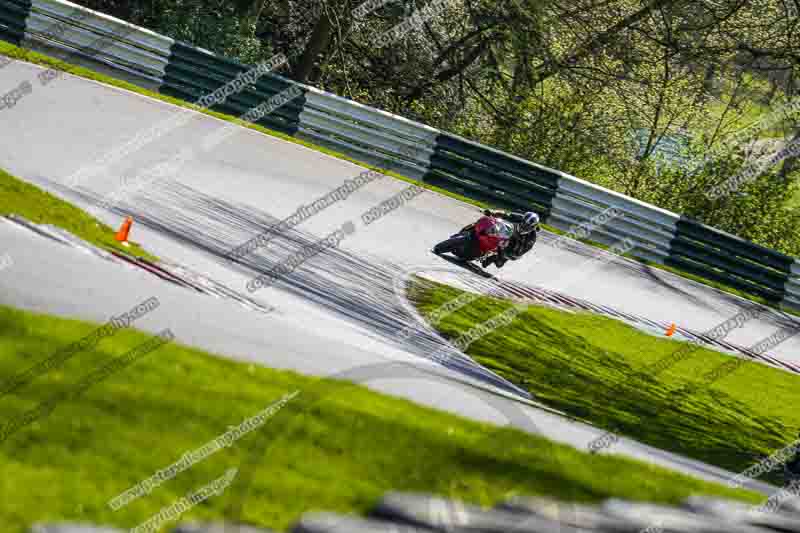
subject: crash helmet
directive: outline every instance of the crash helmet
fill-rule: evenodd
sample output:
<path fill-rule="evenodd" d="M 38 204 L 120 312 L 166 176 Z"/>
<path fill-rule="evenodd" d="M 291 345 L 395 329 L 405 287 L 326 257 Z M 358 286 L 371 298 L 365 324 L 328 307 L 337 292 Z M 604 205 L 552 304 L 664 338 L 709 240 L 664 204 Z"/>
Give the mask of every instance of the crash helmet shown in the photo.
<path fill-rule="evenodd" d="M 519 226 L 519 232 L 522 234 L 526 234 L 538 229 L 539 221 L 539 216 L 534 212 L 527 212 L 523 215 L 523 219 Z"/>

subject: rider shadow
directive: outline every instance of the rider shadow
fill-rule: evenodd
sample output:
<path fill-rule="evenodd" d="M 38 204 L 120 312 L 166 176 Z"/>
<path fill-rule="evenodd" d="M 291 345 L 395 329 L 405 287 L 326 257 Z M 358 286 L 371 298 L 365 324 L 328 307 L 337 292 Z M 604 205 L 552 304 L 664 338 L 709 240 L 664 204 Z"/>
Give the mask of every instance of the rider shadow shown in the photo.
<path fill-rule="evenodd" d="M 488 279 L 496 279 L 495 276 L 485 271 L 476 265 L 472 264 L 471 262 L 465 261 L 449 255 L 441 254 L 435 254 L 439 257 L 453 264 L 466 269 L 472 272 L 477 275 L 481 276 Z"/>

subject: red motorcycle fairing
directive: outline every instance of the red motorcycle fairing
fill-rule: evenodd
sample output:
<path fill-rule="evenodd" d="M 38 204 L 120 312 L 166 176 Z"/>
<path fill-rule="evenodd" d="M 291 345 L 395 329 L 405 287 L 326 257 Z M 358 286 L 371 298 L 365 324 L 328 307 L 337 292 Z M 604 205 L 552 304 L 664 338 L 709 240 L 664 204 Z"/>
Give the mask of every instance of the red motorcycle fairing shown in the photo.
<path fill-rule="evenodd" d="M 450 253 L 463 260 L 469 261 L 485 259 L 507 246 L 514 233 L 514 226 L 501 219 L 490 216 L 483 216 L 476 222 L 465 227 L 458 233 L 434 246 L 433 252 L 439 254 Z"/>
<path fill-rule="evenodd" d="M 482 216 L 476 223 L 473 230 L 478 240 L 481 258 L 506 246 L 513 233 L 513 226 L 497 218 L 488 216 Z"/>

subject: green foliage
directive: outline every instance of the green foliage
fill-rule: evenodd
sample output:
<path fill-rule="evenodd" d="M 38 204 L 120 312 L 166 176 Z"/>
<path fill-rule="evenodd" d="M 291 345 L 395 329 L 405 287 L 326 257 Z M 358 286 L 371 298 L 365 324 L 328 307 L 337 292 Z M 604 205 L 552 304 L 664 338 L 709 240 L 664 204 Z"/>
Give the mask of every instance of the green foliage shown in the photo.
<path fill-rule="evenodd" d="M 244 63 L 253 64 L 270 56 L 270 46 L 254 36 L 254 25 L 238 14 L 234 3 L 224 0 L 211 1 L 205 0 L 176 0 L 171 2 L 164 2 L 158 17 L 154 19 L 155 30 L 178 40 L 199 45 L 221 55 L 236 58 Z"/>
<path fill-rule="evenodd" d="M 742 173 L 749 165 L 745 152 L 738 151 L 732 154 L 725 155 L 697 168 L 676 166 L 663 169 L 658 175 L 653 171 L 645 173 L 639 198 L 693 218 L 699 221 L 749 240 L 794 256 L 800 256 L 800 206 L 790 203 L 798 188 L 798 174 L 794 173 L 786 178 L 780 176 L 779 168 L 768 169 L 753 180 L 744 183 L 736 190 L 717 199 L 709 199 L 706 193 L 714 186 Z M 699 161 L 703 154 L 696 153 L 693 158 Z"/>

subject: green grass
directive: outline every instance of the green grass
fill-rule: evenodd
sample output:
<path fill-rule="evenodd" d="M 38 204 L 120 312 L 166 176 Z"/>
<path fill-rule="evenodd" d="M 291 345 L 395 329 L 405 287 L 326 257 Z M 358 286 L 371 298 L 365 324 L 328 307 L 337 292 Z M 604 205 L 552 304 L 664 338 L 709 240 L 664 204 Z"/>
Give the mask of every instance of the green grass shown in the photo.
<path fill-rule="evenodd" d="M 428 491 L 487 505 L 516 494 L 544 494 L 571 501 L 596 501 L 611 496 L 675 504 L 693 492 L 717 495 L 758 503 L 764 498 L 749 492 L 733 490 L 620 457 L 591 455 L 514 430 L 481 424 L 370 391 L 361 386 L 229 361 L 177 344 L 177 339 L 85 391 L 83 395 L 59 402 L 52 412 L 0 443 L 0 510 L 5 532 L 20 533 L 34 521 L 86 521 L 129 528 L 135 526 L 183 496 L 220 477 L 228 468 L 239 467 L 239 474 L 227 491 L 188 511 L 182 520 L 231 518 L 239 503 L 243 503 L 244 522 L 283 530 L 309 509 L 364 513 L 388 490 Z M 0 307 L 0 374 L 10 376 L 49 356 L 97 327 L 90 324 Z M 66 389 L 110 357 L 121 355 L 150 337 L 139 332 L 124 329 L 2 399 L 0 415 L 6 422 Z M 262 410 L 287 393 L 301 392 L 257 431 L 198 464 L 114 513 L 106 505 L 108 500 Z"/>
<path fill-rule="evenodd" d="M 718 365 L 731 360 L 731 356 L 707 349 L 698 349 L 692 356 L 655 377 L 640 372 L 649 365 L 684 346 L 683 342 L 649 335 L 619 321 L 587 313 L 571 313 L 532 305 L 509 326 L 495 331 L 470 346 L 467 353 L 480 363 L 527 390 L 541 402 L 609 430 L 626 435 L 659 448 L 672 451 L 738 472 L 752 464 L 755 457 L 769 454 L 795 440 L 800 426 L 800 412 L 796 407 L 800 376 L 747 361 L 734 373 L 690 395 L 676 392 L 687 384 L 703 384 L 703 376 Z M 446 317 L 436 328 L 448 338 L 452 338 L 508 308 L 509 302 L 487 298 L 481 299 Z M 411 297 L 424 315 L 462 293 L 452 288 L 420 282 Z"/>
<path fill-rule="evenodd" d="M 102 248 L 155 260 L 154 256 L 145 251 L 137 244 L 132 241 L 130 247 L 123 247 L 114 238 L 116 231 L 95 219 L 84 211 L 31 184 L 20 180 L 0 169 L 0 215 L 17 214 L 35 223 L 44 224 L 51 224 L 62 228 L 85 240 Z"/>

